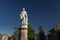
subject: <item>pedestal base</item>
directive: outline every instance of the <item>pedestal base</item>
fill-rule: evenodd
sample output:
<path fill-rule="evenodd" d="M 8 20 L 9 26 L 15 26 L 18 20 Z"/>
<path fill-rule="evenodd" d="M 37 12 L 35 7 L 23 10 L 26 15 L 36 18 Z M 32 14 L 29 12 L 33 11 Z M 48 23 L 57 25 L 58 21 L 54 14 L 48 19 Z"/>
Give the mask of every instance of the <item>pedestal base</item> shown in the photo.
<path fill-rule="evenodd" d="M 24 27 L 22 27 L 20 28 L 21 34 L 21 40 L 28 40 L 28 36 L 27 38 L 28 34 L 28 29 Z"/>

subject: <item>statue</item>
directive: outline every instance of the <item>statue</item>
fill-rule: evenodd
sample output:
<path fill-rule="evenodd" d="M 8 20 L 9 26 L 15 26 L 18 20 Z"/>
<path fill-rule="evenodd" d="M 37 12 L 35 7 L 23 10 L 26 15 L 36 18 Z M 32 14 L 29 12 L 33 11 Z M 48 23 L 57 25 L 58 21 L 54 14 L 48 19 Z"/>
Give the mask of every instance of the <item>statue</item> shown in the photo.
<path fill-rule="evenodd" d="M 28 32 L 28 16 L 26 10 L 25 12 L 25 8 L 23 8 L 23 10 L 20 15 L 20 19 L 22 26 L 21 24 L 20 33 L 20 40 L 28 40 L 28 34 L 27 36 Z"/>
<path fill-rule="evenodd" d="M 25 8 L 23 8 L 23 10 L 20 15 L 20 19 L 22 23 L 22 27 L 23 26 L 28 24 L 28 20 L 27 11 L 26 13 Z"/>

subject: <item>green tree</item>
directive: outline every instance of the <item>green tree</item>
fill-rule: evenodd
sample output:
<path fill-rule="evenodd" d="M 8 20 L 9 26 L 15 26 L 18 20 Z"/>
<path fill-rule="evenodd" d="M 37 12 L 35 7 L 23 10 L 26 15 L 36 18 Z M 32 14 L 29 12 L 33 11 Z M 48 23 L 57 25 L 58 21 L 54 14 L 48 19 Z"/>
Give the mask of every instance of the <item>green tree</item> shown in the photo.
<path fill-rule="evenodd" d="M 19 30 L 20 29 L 16 28 L 12 36 L 14 39 L 15 40 L 19 40 Z"/>
<path fill-rule="evenodd" d="M 28 40 L 35 40 L 35 31 L 30 23 L 28 26 Z"/>
<path fill-rule="evenodd" d="M 39 40 L 46 40 L 45 34 L 44 30 L 42 26 L 40 26 L 39 31 Z"/>
<path fill-rule="evenodd" d="M 35 40 L 39 40 L 38 39 L 39 36 L 37 32 L 36 35 Z"/>

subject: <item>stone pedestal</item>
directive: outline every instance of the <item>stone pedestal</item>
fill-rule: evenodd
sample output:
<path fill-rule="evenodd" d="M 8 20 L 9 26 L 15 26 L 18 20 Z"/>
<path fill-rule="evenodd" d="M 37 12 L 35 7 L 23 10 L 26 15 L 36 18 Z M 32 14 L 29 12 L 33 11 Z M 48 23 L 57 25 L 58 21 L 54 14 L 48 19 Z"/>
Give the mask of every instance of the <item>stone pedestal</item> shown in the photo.
<path fill-rule="evenodd" d="M 25 27 L 21 27 L 20 30 L 21 34 L 21 38 L 19 39 L 24 40 L 28 40 L 28 36 L 27 38 L 28 34 L 28 29 Z"/>

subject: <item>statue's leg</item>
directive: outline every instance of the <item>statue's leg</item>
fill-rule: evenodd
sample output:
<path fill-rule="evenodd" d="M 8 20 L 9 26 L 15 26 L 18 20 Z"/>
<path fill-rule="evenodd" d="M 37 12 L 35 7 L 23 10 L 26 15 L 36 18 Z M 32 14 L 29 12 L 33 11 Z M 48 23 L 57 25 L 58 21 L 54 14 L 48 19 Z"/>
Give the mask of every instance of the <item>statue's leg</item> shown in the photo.
<path fill-rule="evenodd" d="M 23 25 L 25 25 L 25 20 L 23 20 Z"/>
<path fill-rule="evenodd" d="M 26 17 L 26 24 L 28 24 L 28 21 Z"/>
<path fill-rule="evenodd" d="M 23 26 L 23 22 L 22 20 L 22 24 Z"/>
<path fill-rule="evenodd" d="M 26 20 L 25 22 L 25 16 L 24 19 L 24 26 L 25 24 Z"/>

